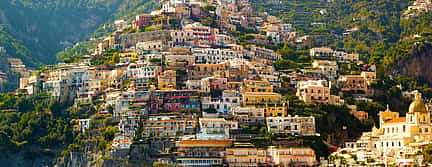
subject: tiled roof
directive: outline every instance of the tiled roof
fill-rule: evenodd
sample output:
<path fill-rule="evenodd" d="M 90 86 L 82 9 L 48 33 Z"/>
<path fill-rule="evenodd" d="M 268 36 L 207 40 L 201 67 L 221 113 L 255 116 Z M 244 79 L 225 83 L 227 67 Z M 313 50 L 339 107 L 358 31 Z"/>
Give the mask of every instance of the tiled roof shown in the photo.
<path fill-rule="evenodd" d="M 323 47 L 314 47 L 316 48 L 311 48 L 316 50 L 318 49 L 321 50 L 327 50 L 331 51 L 332 49 L 331 48 Z"/>
<path fill-rule="evenodd" d="M 271 92 L 246 92 L 241 94 L 250 95 L 281 95 L 279 93 Z"/>
<path fill-rule="evenodd" d="M 231 140 L 184 140 L 179 142 L 179 147 L 227 147 L 231 145 Z"/>
<path fill-rule="evenodd" d="M 363 78 L 363 76 L 359 75 L 343 75 L 340 77 L 353 78 Z"/>
<path fill-rule="evenodd" d="M 386 124 L 391 123 L 401 123 L 406 121 L 406 118 L 404 117 L 399 117 L 401 118 L 396 118 L 385 122 Z"/>
<path fill-rule="evenodd" d="M 225 121 L 225 119 L 223 118 L 199 118 L 200 121 Z"/>

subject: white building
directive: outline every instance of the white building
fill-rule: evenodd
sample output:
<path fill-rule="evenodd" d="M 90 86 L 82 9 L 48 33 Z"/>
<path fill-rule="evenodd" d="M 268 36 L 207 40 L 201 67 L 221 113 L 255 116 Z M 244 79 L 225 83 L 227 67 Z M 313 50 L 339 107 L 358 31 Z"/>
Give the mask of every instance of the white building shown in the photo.
<path fill-rule="evenodd" d="M 238 124 L 254 124 L 263 122 L 265 117 L 265 113 L 264 108 L 248 107 L 233 106 L 232 108 L 231 106 L 231 112 L 233 116 L 234 114 L 235 119 L 240 123 Z"/>
<path fill-rule="evenodd" d="M 161 73 L 161 67 L 159 66 L 151 66 L 147 64 L 139 63 L 132 63 L 128 66 L 127 71 L 127 76 L 128 78 L 137 79 L 156 79 L 159 73 L 160 71 Z"/>
<path fill-rule="evenodd" d="M 269 132 L 278 133 L 284 133 L 294 135 L 298 135 L 307 136 L 316 135 L 315 128 L 315 118 L 311 116 L 312 117 L 307 117 L 293 116 L 289 115 L 286 117 L 267 117 L 266 119 L 267 129 Z"/>
<path fill-rule="evenodd" d="M 338 66 L 336 61 L 320 60 L 314 60 L 312 64 L 312 67 L 318 69 L 325 75 L 331 79 L 333 79 L 337 78 Z"/>
<path fill-rule="evenodd" d="M 139 42 L 136 44 L 136 48 L 139 53 L 139 51 L 150 50 L 160 50 L 164 49 L 166 45 L 164 43 L 162 40 L 155 40 L 151 41 Z"/>
<path fill-rule="evenodd" d="M 203 98 L 202 103 L 202 108 L 205 109 L 212 108 L 216 110 L 219 113 L 223 115 L 231 114 L 231 108 L 233 107 L 240 106 L 240 94 L 238 91 L 232 90 L 224 90 L 222 94 L 222 98 L 220 99 L 216 99 L 214 100 L 209 97 Z"/>
<path fill-rule="evenodd" d="M 128 28 L 130 28 L 130 25 L 124 20 L 116 20 L 113 25 L 113 26 L 115 30 L 120 32 Z"/>
<path fill-rule="evenodd" d="M 79 126 L 82 133 L 85 133 L 86 130 L 90 128 L 90 120 L 92 119 L 79 119 Z"/>
<path fill-rule="evenodd" d="M 330 48 L 320 47 L 318 48 L 314 48 L 310 49 L 310 56 L 313 57 L 329 57 L 333 56 L 334 51 Z"/>
<path fill-rule="evenodd" d="M 193 56 L 195 57 L 195 62 L 201 64 L 216 64 L 224 62 L 232 59 L 239 58 L 243 58 L 243 54 L 240 53 L 236 51 L 229 49 L 222 49 L 202 48 L 204 49 L 198 48 L 194 48 L 196 49 L 192 49 Z"/>
<path fill-rule="evenodd" d="M 252 46 L 251 48 L 252 54 L 252 58 L 257 58 L 264 59 L 268 60 L 275 61 L 281 58 L 281 55 L 276 53 L 276 52 L 270 49 L 262 48 L 263 47 Z"/>
<path fill-rule="evenodd" d="M 236 121 L 230 121 L 226 120 L 223 118 L 199 118 L 199 125 L 200 129 L 198 134 L 197 135 L 199 140 L 222 140 L 229 139 L 230 135 L 230 130 L 232 129 L 233 130 L 238 129 L 238 122 Z"/>

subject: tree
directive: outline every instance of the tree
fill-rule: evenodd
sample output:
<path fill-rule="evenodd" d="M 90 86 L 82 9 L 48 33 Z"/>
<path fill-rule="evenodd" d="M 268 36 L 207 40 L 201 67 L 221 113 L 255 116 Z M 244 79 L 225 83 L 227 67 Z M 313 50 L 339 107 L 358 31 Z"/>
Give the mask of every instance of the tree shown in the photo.
<path fill-rule="evenodd" d="M 113 140 L 115 136 L 115 135 L 118 131 L 118 127 L 114 126 L 110 126 L 106 128 L 105 129 L 102 133 L 102 135 L 105 141 L 109 142 Z"/>
<path fill-rule="evenodd" d="M 279 48 L 276 52 L 282 56 L 282 58 L 292 60 L 297 60 L 297 55 L 295 51 L 296 50 L 291 49 L 288 45 L 289 44 L 284 44 L 284 47 L 280 49 Z"/>
<path fill-rule="evenodd" d="M 112 62 L 115 64 L 119 63 L 120 61 L 120 57 L 118 53 L 115 53 L 112 58 Z"/>
<path fill-rule="evenodd" d="M 432 144 L 431 144 L 427 146 L 423 149 L 422 153 L 424 156 L 424 162 L 427 163 L 432 163 Z"/>
<path fill-rule="evenodd" d="M 207 5 L 203 8 L 203 10 L 206 14 L 207 13 L 210 11 L 215 11 L 216 9 L 216 7 L 215 6 Z"/>
<path fill-rule="evenodd" d="M 278 70 L 280 70 L 293 69 L 298 67 L 296 62 L 282 58 L 278 60 L 273 63 L 274 67 Z"/>

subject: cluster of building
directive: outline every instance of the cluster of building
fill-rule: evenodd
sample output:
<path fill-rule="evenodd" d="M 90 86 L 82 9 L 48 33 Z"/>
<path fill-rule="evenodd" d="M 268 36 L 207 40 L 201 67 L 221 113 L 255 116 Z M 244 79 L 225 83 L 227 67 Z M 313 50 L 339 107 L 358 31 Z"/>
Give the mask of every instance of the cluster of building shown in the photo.
<path fill-rule="evenodd" d="M 316 103 L 336 105 L 341 106 L 346 104 L 340 95 L 355 95 L 359 99 L 363 99 L 373 95 L 373 89 L 371 89 L 371 85 L 376 82 L 376 74 L 374 66 L 364 68 L 355 75 L 340 75 L 340 64 L 351 63 L 358 64 L 362 64 L 358 54 L 347 54 L 341 51 L 334 51 L 333 49 L 320 47 L 321 48 L 310 48 L 310 56 L 317 58 L 311 61 L 311 65 L 299 70 L 295 72 L 286 72 L 280 75 L 282 77 L 286 77 L 289 81 L 289 85 L 296 88 L 296 95 L 301 100 L 307 103 L 315 102 Z"/>
<path fill-rule="evenodd" d="M 404 16 L 407 18 L 417 17 L 422 13 L 430 13 L 428 12 L 432 11 L 432 1 L 430 0 L 415 0 L 409 7 L 408 5 L 408 9 L 404 12 Z"/>
<path fill-rule="evenodd" d="M 21 59 L 17 58 L 7 58 L 7 60 L 9 64 L 10 69 L 12 72 L 19 73 L 21 77 L 28 77 L 29 75 L 29 70 L 26 69 L 26 65 L 23 63 Z"/>
<path fill-rule="evenodd" d="M 235 166 L 287 165 L 294 164 L 309 166 L 317 164 L 315 151 L 302 143 L 288 144 L 276 144 L 272 143 L 259 147 L 251 143 L 257 134 L 245 135 L 244 131 L 254 127 L 261 128 L 264 135 L 268 133 L 284 136 L 317 136 L 314 117 L 289 114 L 289 101 L 285 100 L 280 93 L 274 91 L 282 86 L 279 74 L 271 64 L 282 57 L 274 51 L 257 45 L 247 47 L 237 44 L 237 40 L 226 31 L 247 28 L 259 29 L 268 32 L 262 37 L 258 35 L 255 39 L 276 44 L 295 40 L 295 29 L 289 24 L 284 23 L 272 16 L 258 17 L 254 15 L 248 1 L 236 0 L 224 0 L 212 2 L 168 0 L 162 2 L 162 8 L 149 13 L 137 15 L 131 23 L 121 20 L 115 21 L 113 25 L 116 31 L 98 43 L 92 55 L 87 55 L 73 63 L 61 63 L 47 67 L 37 73 L 22 76 L 20 80 L 20 89 L 25 90 L 29 95 L 44 93 L 60 101 L 72 101 L 77 109 L 98 105 L 97 116 L 110 116 L 114 122 L 118 123 L 119 132 L 111 143 L 110 155 L 116 158 L 125 158 L 135 138 L 140 135 L 141 140 L 152 141 L 163 138 L 166 145 L 170 145 L 172 149 L 160 148 L 159 152 L 150 156 L 152 161 L 187 166 L 206 166 L 228 164 Z M 82 133 L 92 133 L 91 126 L 92 117 L 73 121 Z M 95 65 L 95 59 L 114 51 L 118 59 L 113 64 Z M 216 16 L 215 23 L 219 28 L 198 22 L 210 15 Z M 23 66 L 11 59 L 15 71 L 21 71 Z M 328 95 L 328 103 L 336 99 L 332 96 Z M 325 90 L 324 94 L 330 94 L 329 90 Z"/>
<path fill-rule="evenodd" d="M 379 127 L 374 126 L 371 132 L 364 132 L 358 140 L 354 142 L 346 142 L 344 148 L 332 154 L 336 158 L 343 158 L 347 159 L 347 163 L 355 164 L 360 162 L 371 165 L 378 164 L 391 164 L 401 166 L 409 166 L 421 164 L 423 158 L 418 156 L 418 152 L 422 152 L 423 148 L 431 144 L 431 131 L 432 125 L 430 119 L 430 113 L 429 109 L 424 103 L 420 93 L 416 92 L 413 102 L 410 105 L 405 117 L 400 116 L 399 112 L 391 111 L 387 105 L 387 110 L 379 112 Z M 354 159 L 351 155 L 355 155 L 362 158 Z"/>
<path fill-rule="evenodd" d="M 227 164 L 231 166 L 288 166 L 292 165 L 313 166 L 318 164 L 314 150 L 299 141 L 292 142 L 286 141 L 263 141 L 264 146 L 256 142 L 266 134 L 283 137 L 292 136 L 298 137 L 317 136 L 314 117 L 294 115 L 290 111 L 289 101 L 276 91 L 282 87 L 282 79 L 287 83 L 288 87 L 294 88 L 298 99 L 306 103 L 327 104 L 341 106 L 346 105 L 343 96 L 352 95 L 355 100 L 365 100 L 374 93 L 370 86 L 377 80 L 374 66 L 368 66 L 351 75 L 340 75 L 341 64 L 362 64 L 359 54 L 343 52 L 324 47 L 311 48 L 311 38 L 307 36 L 298 36 L 293 26 L 267 14 L 258 17 L 247 0 L 219 0 L 206 2 L 195 0 L 169 0 L 161 2 L 161 8 L 150 13 L 138 14 L 131 22 L 120 20 L 114 22 L 113 27 L 116 31 L 100 41 L 96 46 L 92 55 L 87 55 L 73 63 L 61 63 L 32 74 L 25 74 L 25 66 L 16 59 L 8 59 L 13 71 L 22 73 L 19 87 L 30 95 L 44 93 L 61 101 L 74 101 L 74 106 L 78 109 L 93 105 L 98 105 L 97 116 L 110 116 L 120 130 L 111 143 L 110 156 L 125 159 L 137 137 L 144 141 L 159 143 L 151 146 L 156 152 L 149 153 L 149 161 L 188 166 L 207 166 Z M 356 142 L 346 143 L 346 147 L 332 156 L 345 156 L 346 150 L 350 153 L 362 152 L 358 159 L 365 159 L 385 157 L 408 158 L 423 145 L 429 144 L 431 127 L 429 116 L 419 94 L 405 117 L 401 117 L 396 113 L 389 110 L 380 113 L 380 126 L 365 134 Z M 289 43 L 299 49 L 310 48 L 309 55 L 313 60 L 302 69 L 277 71 L 271 63 L 281 59 L 281 55 L 263 46 L 267 44 L 281 44 Z M 251 29 L 266 33 L 253 34 L 240 45 L 237 38 L 229 32 Z M 74 122 L 82 133 L 89 133 L 92 117 Z M 112 63 L 102 63 L 95 66 L 95 59 L 105 56 L 109 53 L 115 52 L 116 60 Z M 361 120 L 369 119 L 367 111 L 357 111 L 356 106 L 349 106 L 352 115 Z M 217 18 L 208 22 L 208 18 Z M 313 26 L 322 26 L 318 22 Z"/>
<path fill-rule="evenodd" d="M 309 54 L 311 57 L 315 57 L 321 59 L 328 59 L 330 58 L 335 59 L 339 62 L 358 62 L 360 61 L 360 57 L 359 54 L 353 53 L 348 53 L 341 51 L 337 51 L 327 47 L 313 47 L 315 48 L 311 48 Z"/>

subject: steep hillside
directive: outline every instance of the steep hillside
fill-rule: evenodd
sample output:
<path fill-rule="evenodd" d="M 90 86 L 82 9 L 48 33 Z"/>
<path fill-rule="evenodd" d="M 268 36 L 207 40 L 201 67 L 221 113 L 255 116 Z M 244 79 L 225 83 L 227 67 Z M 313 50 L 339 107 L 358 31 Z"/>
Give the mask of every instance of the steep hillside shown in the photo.
<path fill-rule="evenodd" d="M 6 72 L 8 75 L 9 82 L 0 86 L 0 92 L 13 90 L 17 88 L 18 82 L 18 75 L 10 72 L 6 58 L 10 57 L 19 58 L 26 64 L 29 69 L 37 69 L 44 64 L 54 64 L 57 60 L 56 54 L 60 51 L 67 51 L 59 55 L 71 55 L 85 52 L 88 47 L 93 47 L 92 43 L 79 41 L 87 40 L 91 37 L 97 38 L 112 31 L 106 24 L 110 24 L 115 20 L 121 18 L 125 19 L 130 18 L 131 15 L 152 10 L 156 5 L 158 0 L 13 0 L 11 1 L 0 1 L 0 48 L 4 48 L 0 53 L 0 72 Z M 79 47 L 75 47 L 67 50 L 64 48 L 70 48 L 78 42 L 80 42 Z"/>
<path fill-rule="evenodd" d="M 392 73 L 406 75 L 418 76 L 432 83 L 432 78 L 419 71 L 421 69 L 429 69 L 427 52 L 423 52 L 415 48 L 414 41 L 424 41 L 426 38 L 418 38 L 414 39 L 414 36 L 429 36 L 432 32 L 432 14 L 424 13 L 412 18 L 404 18 L 403 14 L 413 0 L 342 0 L 326 1 L 306 0 L 302 1 L 294 0 L 287 0 L 281 1 L 282 5 L 275 7 L 275 1 L 254 0 L 254 7 L 261 11 L 265 11 L 273 15 L 278 16 L 287 23 L 291 23 L 302 34 L 313 36 L 313 42 L 314 46 L 329 46 L 336 49 L 359 53 L 365 55 L 367 61 L 379 65 L 379 75 L 382 77 Z M 313 23 L 325 23 L 320 27 L 312 26 Z"/>
<path fill-rule="evenodd" d="M 9 34 L 9 38 L 15 40 L 20 41 L 29 53 L 17 53 L 12 50 L 8 52 L 10 57 L 20 57 L 34 65 L 34 62 L 51 63 L 56 62 L 55 53 L 66 47 L 72 46 L 75 43 L 82 40 L 97 29 L 102 24 L 119 16 L 127 14 L 133 11 L 149 9 L 153 1 L 148 1 L 140 0 L 136 1 L 132 0 L 44 0 L 40 1 L 34 0 L 16 0 L 14 1 L 0 1 L 0 24 L 4 25 L 4 30 Z M 27 57 L 31 57 L 30 61 Z"/>

